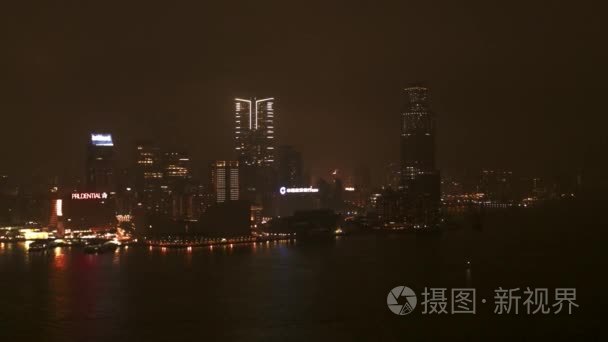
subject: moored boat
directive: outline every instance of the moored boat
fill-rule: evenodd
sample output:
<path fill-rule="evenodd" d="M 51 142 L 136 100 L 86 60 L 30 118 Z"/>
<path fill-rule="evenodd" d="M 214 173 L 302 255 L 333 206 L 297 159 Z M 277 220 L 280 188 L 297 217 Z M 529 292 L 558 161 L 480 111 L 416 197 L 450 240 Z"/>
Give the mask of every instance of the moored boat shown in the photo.
<path fill-rule="evenodd" d="M 48 241 L 44 240 L 38 240 L 30 243 L 28 248 L 28 252 L 32 252 L 43 251 L 47 250 L 49 248 Z"/>

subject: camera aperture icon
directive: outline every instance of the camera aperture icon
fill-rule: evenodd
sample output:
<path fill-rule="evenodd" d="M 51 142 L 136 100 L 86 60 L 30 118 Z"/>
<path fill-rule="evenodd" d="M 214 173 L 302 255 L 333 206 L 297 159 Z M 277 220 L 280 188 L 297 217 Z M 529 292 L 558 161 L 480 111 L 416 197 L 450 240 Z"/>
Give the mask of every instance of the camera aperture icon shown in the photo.
<path fill-rule="evenodd" d="M 411 313 L 415 308 L 417 304 L 417 299 L 416 295 L 413 290 L 408 287 L 404 286 L 397 286 L 391 290 L 388 294 L 387 299 L 387 303 L 388 307 L 394 314 L 401 315 L 405 315 Z"/>

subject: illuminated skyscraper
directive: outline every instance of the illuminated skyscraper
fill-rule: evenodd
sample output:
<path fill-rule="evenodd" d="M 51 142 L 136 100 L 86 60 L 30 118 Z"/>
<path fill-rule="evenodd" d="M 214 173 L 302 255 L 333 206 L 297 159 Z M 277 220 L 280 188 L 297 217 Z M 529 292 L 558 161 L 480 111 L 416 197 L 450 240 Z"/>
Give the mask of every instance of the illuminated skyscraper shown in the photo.
<path fill-rule="evenodd" d="M 111 134 L 105 134 L 93 133 L 87 146 L 86 167 L 86 185 L 89 191 L 100 191 L 109 192 L 115 190 L 115 173 L 114 144 Z"/>
<path fill-rule="evenodd" d="M 255 98 L 245 99 L 235 98 L 235 148 L 238 160 L 242 166 L 271 166 L 275 161 L 274 144 L 274 98 L 255 99 Z"/>
<path fill-rule="evenodd" d="M 222 203 L 228 201 L 235 201 L 239 200 L 239 161 L 216 161 L 211 164 L 211 180 L 212 186 L 216 199 L 216 203 Z"/>
<path fill-rule="evenodd" d="M 276 187 L 275 156 L 275 121 L 274 98 L 257 99 L 256 97 L 247 99 L 235 98 L 235 146 L 236 158 L 239 164 L 240 188 L 240 199 L 248 201 L 253 204 L 260 205 L 265 209 L 269 209 L 273 191 Z"/>

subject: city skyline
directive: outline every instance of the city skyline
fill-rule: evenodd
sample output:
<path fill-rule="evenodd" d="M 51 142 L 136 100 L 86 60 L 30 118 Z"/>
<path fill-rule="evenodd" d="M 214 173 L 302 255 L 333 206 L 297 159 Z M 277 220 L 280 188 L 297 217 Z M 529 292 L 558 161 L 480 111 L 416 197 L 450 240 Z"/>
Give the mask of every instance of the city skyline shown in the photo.
<path fill-rule="evenodd" d="M 9 1 L 0 13 L 4 33 L 0 66 L 0 111 L 4 130 L 0 135 L 0 289 L 0 335 L 11 341 L 238 341 L 563 340 L 596 340 L 604 331 L 603 311 L 608 298 L 601 290 L 601 270 L 605 268 L 606 214 L 608 186 L 608 138 L 604 99 L 607 26 L 599 4 L 591 2 L 527 1 L 284 1 Z"/>
<path fill-rule="evenodd" d="M 131 136 L 124 140 L 119 137 L 119 141 L 128 141 L 130 144 L 126 146 L 123 144 L 115 144 L 116 138 L 115 134 L 108 130 L 92 129 L 91 131 L 83 132 L 83 138 L 90 142 L 88 150 L 95 149 L 99 149 L 103 150 L 103 147 L 112 147 L 112 158 L 117 160 L 114 165 L 120 170 L 130 169 L 133 165 L 132 152 L 132 148 L 138 148 L 143 142 L 152 144 L 156 146 L 163 145 L 173 151 L 181 151 L 178 153 L 189 153 L 190 150 L 197 150 L 191 145 L 172 142 L 167 142 L 166 137 L 157 136 L 157 139 L 143 139 L 138 136 Z M 249 122 L 252 126 L 249 132 L 263 131 L 263 138 L 267 138 L 268 131 L 273 139 L 268 145 L 272 150 L 270 155 L 255 162 L 250 157 L 252 164 L 271 166 L 275 161 L 275 149 L 282 146 L 288 146 L 293 147 L 289 140 L 283 141 L 276 141 L 274 135 L 281 135 L 280 131 L 275 133 L 274 120 L 274 97 L 257 100 L 254 96 L 251 101 L 239 98 L 234 98 L 233 100 L 237 107 L 242 103 L 247 102 L 257 109 L 249 113 L 249 107 L 243 107 L 248 114 L 247 115 L 251 114 L 254 120 Z M 374 182 L 376 186 L 385 184 L 387 175 L 386 167 L 390 167 L 391 163 L 403 163 L 404 143 L 403 136 L 404 138 L 405 116 L 404 112 L 408 111 L 407 107 L 409 102 L 401 105 L 401 145 L 397 155 L 385 165 L 368 165 L 358 162 L 346 163 L 347 167 L 336 168 L 336 163 L 330 168 L 324 168 L 317 165 L 306 164 L 304 171 L 311 176 L 311 181 L 330 177 L 331 172 L 337 169 L 344 170 L 349 177 L 353 177 L 355 170 L 362 165 L 370 168 L 374 170 Z M 553 170 L 543 169 L 540 170 L 529 168 L 533 165 L 525 165 L 519 168 L 514 168 L 512 164 L 494 168 L 487 164 L 473 166 L 464 164 L 448 168 L 450 177 L 454 175 L 461 176 L 468 172 L 476 172 L 486 170 L 503 170 L 511 172 L 514 169 L 527 176 L 543 176 L 547 177 L 566 176 L 572 177 L 581 172 L 586 162 L 584 161 L 572 168 Z M 65 184 L 76 185 L 75 181 L 78 181 L 85 185 L 88 183 L 88 171 L 81 173 L 74 170 L 68 170 L 68 172 L 42 175 L 35 173 L 32 175 L 38 179 L 43 178 L 53 178 L 58 177 Z M 195 156 L 192 161 L 188 156 L 188 163 L 192 165 L 188 170 L 190 176 L 194 176 L 195 179 L 205 179 L 208 175 L 208 166 L 212 161 L 205 163 L 211 157 L 205 157 Z M 244 155 L 242 151 L 243 146 L 242 141 L 239 146 L 238 138 L 244 139 L 249 135 L 254 136 L 245 129 L 240 133 L 241 127 L 236 125 L 233 129 L 234 142 L 232 145 L 234 149 L 232 153 L 229 152 L 218 159 L 223 159 L 234 156 L 238 159 L 242 159 Z M 257 122 L 265 118 L 265 109 L 260 109 L 260 119 L 257 118 L 258 112 L 257 110 L 258 104 L 270 103 L 270 110 L 271 116 L 270 123 L 271 127 L 263 127 L 258 131 L 256 126 Z M 414 89 L 426 89 L 426 83 L 416 83 L 413 85 L 409 85 L 402 88 L 402 99 L 408 97 L 407 93 Z M 22 178 L 19 174 L 4 172 L 3 175 L 10 175 L 12 179 L 16 179 L 20 182 L 27 182 L 28 178 Z M 235 123 L 233 120 L 233 125 L 238 124 L 241 109 L 237 108 L 236 112 Z M 428 103 L 429 99 L 424 98 L 424 109 L 430 111 Z M 223 141 L 218 145 L 218 150 L 223 150 L 227 142 Z M 440 154 L 436 146 L 430 146 L 434 154 Z M 432 128 L 435 132 L 436 119 L 433 113 L 433 119 Z M 429 162 L 433 164 L 436 164 L 434 156 Z M 90 159 L 84 153 L 82 159 Z M 385 148 L 395 148 L 395 146 L 385 146 Z M 302 149 L 306 150 L 306 145 L 302 145 Z M 136 157 L 135 162 L 140 163 Z M 267 161 L 264 160 L 264 159 L 273 158 Z M 412 111 L 421 110 L 419 108 Z M 528 172 L 523 170 L 528 168 Z M 76 152 L 75 156 L 80 155 Z M 242 163 L 244 166 L 248 163 Z"/>
<path fill-rule="evenodd" d="M 433 104 L 438 116 L 437 165 L 442 170 L 458 169 L 462 165 L 476 167 L 575 171 L 587 159 L 591 159 L 607 146 L 601 130 L 606 119 L 595 108 L 601 108 L 601 78 L 592 67 L 606 51 L 595 42 L 602 40 L 598 14 L 583 6 L 528 4 L 523 12 L 516 3 L 504 4 L 500 14 L 480 1 L 466 11 L 462 6 L 448 3 L 437 7 L 419 3 L 383 4 L 372 7 L 325 4 L 323 12 L 306 6 L 296 13 L 289 12 L 289 5 L 271 2 L 272 6 L 232 8 L 225 4 L 206 12 L 199 4 L 163 7 L 147 4 L 136 26 L 131 18 L 139 13 L 140 6 L 128 5 L 115 12 L 110 6 L 95 5 L 90 9 L 78 5 L 60 10 L 43 5 L 32 15 L 26 4 L 11 4 L 5 13 L 20 15 L 21 20 L 6 19 L 13 36 L 7 41 L 9 53 L 2 57 L 9 70 L 2 82 L 4 99 L 0 107 L 16 130 L 9 130 L 0 137 L 0 150 L 7 159 L 0 172 L 12 175 L 50 173 L 73 176 L 85 157 L 81 148 L 73 143 L 95 130 L 115 133 L 117 150 L 133 144 L 135 139 L 164 139 L 163 143 L 189 146 L 199 168 L 230 155 L 234 97 L 268 93 L 277 98 L 277 141 L 297 146 L 314 176 L 335 168 L 351 168 L 356 158 L 371 166 L 376 181 L 386 165 L 399 159 L 398 128 L 393 121 L 400 111 L 402 90 L 407 84 L 422 80 L 433 90 Z M 248 25 L 258 16 L 273 17 L 272 24 Z M 354 53 L 363 45 L 374 53 Z M 246 33 L 260 39 L 248 41 L 241 39 Z M 45 140 L 43 147 L 29 142 Z M 19 149 L 12 148 L 15 142 L 23 141 Z M 243 25 L 228 25 L 238 20 Z M 308 19 L 317 18 L 314 25 Z"/>

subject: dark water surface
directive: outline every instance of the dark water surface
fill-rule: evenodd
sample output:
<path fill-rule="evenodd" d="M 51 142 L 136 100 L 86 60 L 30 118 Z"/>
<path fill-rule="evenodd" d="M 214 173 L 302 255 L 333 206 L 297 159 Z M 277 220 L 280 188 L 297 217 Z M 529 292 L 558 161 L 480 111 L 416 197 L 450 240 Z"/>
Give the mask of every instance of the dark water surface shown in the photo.
<path fill-rule="evenodd" d="M 439 236 L 397 235 L 387 236 L 371 235 L 343 237 L 329 242 L 290 242 L 181 250 L 164 250 L 134 246 L 104 255 L 87 255 L 80 249 L 58 248 L 45 253 L 27 253 L 25 244 L 1 244 L 0 249 L 0 341 L 105 341 L 302 340 L 493 340 L 497 338 L 519 340 L 562 340 L 566 338 L 597 340 L 605 331 L 607 297 L 606 292 L 606 214 L 592 205 L 581 203 L 575 205 L 488 214 L 482 232 L 465 227 L 450 230 Z M 396 316 L 387 309 L 386 300 L 389 290 L 398 285 L 409 286 L 420 295 L 424 287 L 473 287 L 477 289 L 477 315 L 422 315 L 420 304 L 410 316 Z M 572 315 L 525 315 L 520 305 L 520 315 L 502 316 L 494 314 L 493 289 L 499 288 L 538 288 L 577 287 L 579 306 Z M 469 269 L 466 265 L 467 259 L 473 263 Z"/>

